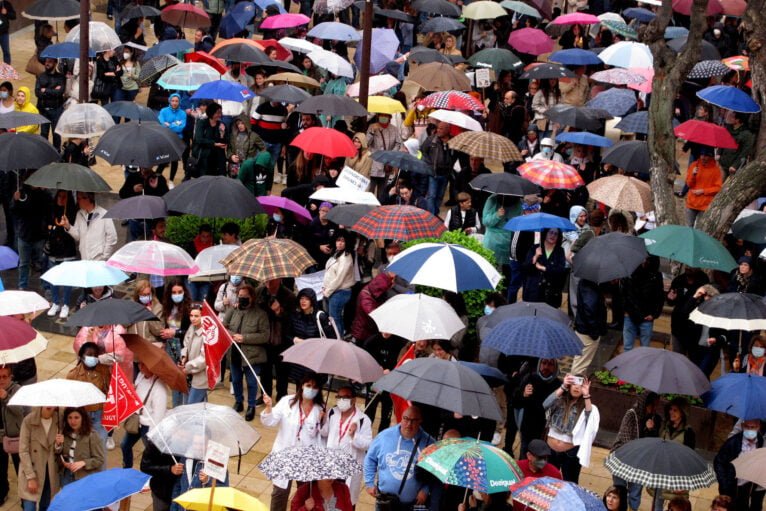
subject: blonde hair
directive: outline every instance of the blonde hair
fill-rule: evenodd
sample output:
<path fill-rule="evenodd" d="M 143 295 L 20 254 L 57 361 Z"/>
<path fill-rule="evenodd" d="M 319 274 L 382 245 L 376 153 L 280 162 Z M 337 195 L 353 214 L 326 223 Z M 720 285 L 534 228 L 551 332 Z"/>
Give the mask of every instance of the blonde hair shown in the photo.
<path fill-rule="evenodd" d="M 140 294 L 144 289 L 148 288 L 152 291 L 152 295 L 154 298 L 154 293 L 151 285 L 149 279 L 137 279 L 134 285 L 133 292 L 133 297 L 134 301 L 138 301 Z"/>

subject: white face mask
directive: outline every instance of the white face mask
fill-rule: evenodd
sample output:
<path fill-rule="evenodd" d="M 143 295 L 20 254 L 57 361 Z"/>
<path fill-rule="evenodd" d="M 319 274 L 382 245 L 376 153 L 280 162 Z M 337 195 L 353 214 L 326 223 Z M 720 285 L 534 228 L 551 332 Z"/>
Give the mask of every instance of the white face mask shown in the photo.
<path fill-rule="evenodd" d="M 309 400 L 313 400 L 317 395 L 319 391 L 318 389 L 313 388 L 306 386 L 304 386 L 302 390 L 302 394 L 303 398 Z"/>
<path fill-rule="evenodd" d="M 751 351 L 752 355 L 757 358 L 760 358 L 766 355 L 766 348 L 762 347 L 753 347 Z"/>
<path fill-rule="evenodd" d="M 351 408 L 352 404 L 352 403 L 350 398 L 339 398 L 337 399 L 336 400 L 336 405 L 341 412 L 345 412 Z"/>
<path fill-rule="evenodd" d="M 123 54 L 123 59 L 127 61 L 131 59 L 132 55 L 131 53 L 126 52 L 124 53 Z"/>

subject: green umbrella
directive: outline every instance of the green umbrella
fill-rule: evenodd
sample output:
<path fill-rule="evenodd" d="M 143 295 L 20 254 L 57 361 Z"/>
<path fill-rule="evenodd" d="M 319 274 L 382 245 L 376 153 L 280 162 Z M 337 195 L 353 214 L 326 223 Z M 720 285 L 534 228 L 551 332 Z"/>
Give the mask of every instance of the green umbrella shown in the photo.
<path fill-rule="evenodd" d="M 640 237 L 645 238 L 647 252 L 653 255 L 667 258 L 684 264 L 690 267 L 712 269 L 729 272 L 738 265 L 731 255 L 719 241 L 699 230 L 690 227 L 674 225 L 665 225 L 644 233 Z"/>
<path fill-rule="evenodd" d="M 505 8 L 513 11 L 519 14 L 537 18 L 542 18 L 541 14 L 533 7 L 524 3 L 524 2 L 516 0 L 504 0 L 500 5 Z"/>
<path fill-rule="evenodd" d="M 620 21 L 606 19 L 608 20 L 602 20 L 601 24 L 613 32 L 628 38 L 636 40 L 638 39 L 638 35 L 636 31 L 631 27 L 625 23 Z"/>
<path fill-rule="evenodd" d="M 94 171 L 87 167 L 75 164 L 67 163 L 51 163 L 42 167 L 31 175 L 25 182 L 28 185 L 37 187 L 57 190 L 58 189 L 71 191 L 92 192 L 106 192 L 111 191 L 109 184 Z"/>
<path fill-rule="evenodd" d="M 511 457 L 502 450 L 488 443 L 470 438 L 457 439 L 449 439 L 438 442 L 423 452 L 417 465 L 433 474 L 441 481 L 448 484 L 487 493 L 507 492 L 509 487 L 523 479 L 522 471 Z"/>
<path fill-rule="evenodd" d="M 491 68 L 497 71 L 519 69 L 522 65 L 522 61 L 510 50 L 498 48 L 486 48 L 472 55 L 468 60 L 469 64 L 474 67 L 482 67 Z"/>

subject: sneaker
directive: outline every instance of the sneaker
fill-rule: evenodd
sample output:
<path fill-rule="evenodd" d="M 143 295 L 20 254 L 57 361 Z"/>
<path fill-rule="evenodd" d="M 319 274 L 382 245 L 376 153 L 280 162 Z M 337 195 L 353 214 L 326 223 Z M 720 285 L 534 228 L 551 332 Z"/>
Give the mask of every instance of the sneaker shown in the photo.
<path fill-rule="evenodd" d="M 495 432 L 491 441 L 492 445 L 497 446 L 500 444 L 501 440 L 501 436 L 500 432 L 495 431 Z"/>
<path fill-rule="evenodd" d="M 230 384 L 230 386 L 229 391 L 231 395 L 234 395 L 234 391 L 233 384 Z"/>
<path fill-rule="evenodd" d="M 282 182 L 282 174 L 278 173 L 275 173 L 273 182 L 275 183 L 273 184 L 281 184 Z"/>
<path fill-rule="evenodd" d="M 69 309 L 68 305 L 63 305 L 61 308 L 60 314 L 59 315 L 59 319 L 64 320 L 68 318 L 69 313 Z"/>
<path fill-rule="evenodd" d="M 61 309 L 59 305 L 55 304 L 53 304 L 48 311 L 47 314 L 48 317 L 54 317 L 60 310 Z"/>
<path fill-rule="evenodd" d="M 169 190 L 171 190 L 175 188 L 173 181 L 169 180 L 168 179 L 167 183 Z"/>
<path fill-rule="evenodd" d="M 111 437 L 107 437 L 106 446 L 107 450 L 114 450 L 115 448 L 115 442 L 113 438 Z"/>

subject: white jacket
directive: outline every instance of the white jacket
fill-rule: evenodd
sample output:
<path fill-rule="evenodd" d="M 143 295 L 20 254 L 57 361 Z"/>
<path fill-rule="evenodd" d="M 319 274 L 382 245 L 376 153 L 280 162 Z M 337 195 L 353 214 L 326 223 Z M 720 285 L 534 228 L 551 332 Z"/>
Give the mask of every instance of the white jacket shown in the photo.
<path fill-rule="evenodd" d="M 361 408 L 355 407 L 353 415 L 341 426 L 341 411 L 335 407 L 330 410 L 327 419 L 321 430 L 321 435 L 326 438 L 326 446 L 331 449 L 339 449 L 351 453 L 359 463 L 363 465 L 366 452 L 373 438 L 370 420 Z M 351 496 L 352 504 L 356 505 L 361 490 L 362 472 L 359 471 L 346 480 Z M 352 424 L 356 424 L 356 430 L 352 438 L 348 432 Z"/>
<path fill-rule="evenodd" d="M 354 273 L 354 258 L 351 254 L 345 253 L 337 257 L 330 257 L 326 264 L 326 270 L 323 281 L 323 297 L 328 298 L 338 290 L 351 289 L 356 281 Z"/>
<path fill-rule="evenodd" d="M 164 418 L 167 408 L 168 389 L 165 383 L 157 377 L 148 378 L 139 372 L 135 382 L 135 386 L 136 392 L 144 404 L 144 408 L 140 412 L 139 420 L 141 425 L 152 428 Z"/>
<path fill-rule="evenodd" d="M 584 409 L 580 414 L 573 430 L 572 434 L 574 446 L 579 446 L 577 454 L 578 460 L 583 467 L 589 467 L 592 449 L 592 445 L 594 441 L 600 425 L 600 415 L 597 406 L 592 404 L 590 413 L 587 420 Z"/>
<path fill-rule="evenodd" d="M 117 235 L 114 223 L 111 219 L 105 219 L 106 210 L 99 206 L 95 206 L 89 223 L 88 218 L 88 213 L 81 209 L 77 212 L 75 221 L 68 232 L 79 245 L 80 258 L 84 260 L 106 261 L 114 252 L 117 242 Z"/>
<path fill-rule="evenodd" d="M 197 389 L 208 389 L 207 368 L 204 350 L 204 341 L 201 327 L 197 328 L 190 326 L 186 332 L 183 342 L 183 346 L 181 352 L 181 357 L 186 359 L 184 370 L 186 374 L 192 375 L 191 387 Z"/>

